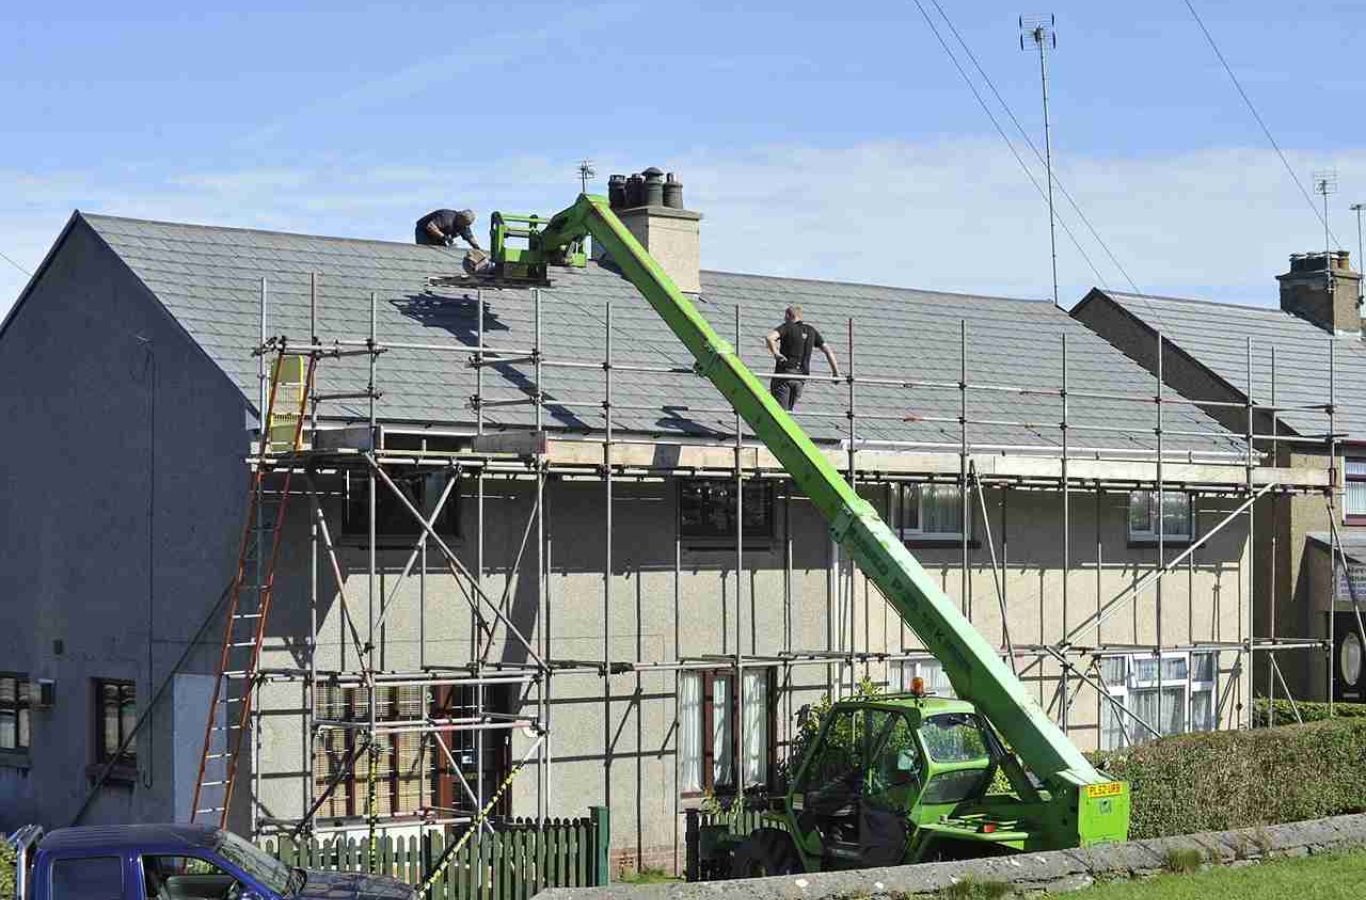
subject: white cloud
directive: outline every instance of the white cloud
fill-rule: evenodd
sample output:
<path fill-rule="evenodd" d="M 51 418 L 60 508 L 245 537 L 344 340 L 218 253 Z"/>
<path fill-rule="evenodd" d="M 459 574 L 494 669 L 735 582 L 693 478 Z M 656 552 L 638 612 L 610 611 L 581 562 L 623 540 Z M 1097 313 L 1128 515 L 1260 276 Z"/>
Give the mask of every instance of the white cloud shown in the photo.
<path fill-rule="evenodd" d="M 688 205 L 703 212 L 703 257 L 707 268 L 1037 297 L 1050 293 L 1046 212 L 1038 195 L 999 143 L 948 138 L 937 143 L 876 142 L 836 148 L 773 145 L 744 151 L 693 149 L 666 161 L 685 180 Z M 435 205 L 459 204 L 481 210 L 552 211 L 574 195 L 573 161 L 529 156 L 450 166 L 355 166 L 325 160 L 290 168 L 171 172 L 153 181 L 120 184 L 106 173 L 64 172 L 42 177 L 0 171 L 0 249 L 30 269 L 36 266 L 73 207 L 136 217 L 406 240 L 414 218 Z M 1322 229 L 1271 150 L 1215 149 L 1162 157 L 1089 157 L 1064 160 L 1062 178 L 1142 290 L 1274 303 L 1274 276 L 1285 269 L 1287 254 L 1322 247 Z M 1097 279 L 1059 231 L 1059 271 L 1063 303 L 1075 302 Z M 1338 154 L 1331 160 L 1291 153 L 1297 172 L 1336 164 L 1343 186 L 1366 183 L 1366 150 Z M 1058 207 L 1112 287 L 1127 285 L 1065 205 Z M 1350 249 L 1355 250 L 1355 225 L 1345 207 L 1355 198 L 1345 193 L 1333 198 L 1333 225 Z M 26 278 L 0 260 L 0 313 L 21 288 Z M 600 163 L 599 191 L 610 171 L 626 171 L 626 164 Z M 637 168 L 654 160 L 631 160 Z"/>

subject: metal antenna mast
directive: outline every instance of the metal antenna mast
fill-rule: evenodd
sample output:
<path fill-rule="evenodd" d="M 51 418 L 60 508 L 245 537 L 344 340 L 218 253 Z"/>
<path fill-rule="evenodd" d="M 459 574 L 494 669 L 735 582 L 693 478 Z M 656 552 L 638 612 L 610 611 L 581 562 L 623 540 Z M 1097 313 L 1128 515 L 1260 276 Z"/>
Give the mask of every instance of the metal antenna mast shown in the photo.
<path fill-rule="evenodd" d="M 596 172 L 590 159 L 582 159 L 578 166 L 578 171 L 581 183 L 581 193 L 587 193 L 587 184 L 596 177 Z"/>
<path fill-rule="evenodd" d="M 1329 292 L 1333 290 L 1334 279 L 1331 258 L 1331 245 L 1328 212 L 1328 199 L 1329 195 L 1336 192 L 1338 185 L 1338 178 L 1336 170 L 1321 170 L 1313 173 L 1314 191 L 1323 197 L 1323 219 L 1325 242 L 1325 271 Z"/>
<path fill-rule="evenodd" d="M 1038 49 L 1041 79 L 1044 128 L 1045 160 L 1047 180 L 1047 199 L 1049 211 L 1050 246 L 1052 281 L 1052 295 L 1056 307 L 1058 303 L 1058 289 L 1055 216 L 1053 192 L 1054 185 L 1051 161 L 1051 136 L 1048 107 L 1047 50 L 1056 48 L 1055 19 L 1053 15 L 1043 16 L 1019 16 L 1020 50 Z"/>
<path fill-rule="evenodd" d="M 1356 213 L 1356 220 L 1358 235 L 1358 256 L 1357 263 L 1358 271 L 1362 271 L 1362 266 L 1366 265 L 1363 261 L 1362 212 L 1366 208 L 1366 204 L 1358 203 L 1354 203 L 1349 208 Z M 1362 305 L 1363 301 L 1363 287 L 1361 279 L 1358 279 L 1358 298 L 1357 302 L 1359 309 Z"/>

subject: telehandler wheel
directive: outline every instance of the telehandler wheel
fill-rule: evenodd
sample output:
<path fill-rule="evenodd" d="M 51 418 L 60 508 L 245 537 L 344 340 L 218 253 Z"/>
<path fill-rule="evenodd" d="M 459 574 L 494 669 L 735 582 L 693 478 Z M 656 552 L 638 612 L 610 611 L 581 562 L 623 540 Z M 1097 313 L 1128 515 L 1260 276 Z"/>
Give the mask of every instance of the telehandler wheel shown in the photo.
<path fill-rule="evenodd" d="M 802 864 L 789 834 L 781 830 L 772 828 L 762 828 L 753 832 L 746 841 L 735 850 L 732 858 L 730 874 L 732 878 L 749 878 L 795 874 L 803 871 Z"/>

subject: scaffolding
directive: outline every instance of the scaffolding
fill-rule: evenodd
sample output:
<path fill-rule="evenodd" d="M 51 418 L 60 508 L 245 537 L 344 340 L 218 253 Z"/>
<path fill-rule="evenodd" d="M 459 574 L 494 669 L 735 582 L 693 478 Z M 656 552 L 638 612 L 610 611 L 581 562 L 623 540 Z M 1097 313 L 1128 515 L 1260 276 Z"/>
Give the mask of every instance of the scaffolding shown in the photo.
<path fill-rule="evenodd" d="M 616 427 L 614 413 L 663 407 L 618 403 L 613 384 L 622 372 L 672 378 L 695 378 L 692 367 L 624 360 L 613 349 L 613 303 L 604 302 L 601 360 L 552 355 L 543 349 L 541 288 L 462 287 L 459 278 L 433 283 L 439 289 L 472 292 L 478 326 L 472 341 L 426 342 L 387 340 L 378 332 L 377 294 L 370 294 L 368 333 L 323 340 L 317 332 L 321 279 L 309 280 L 309 339 L 300 343 L 269 331 L 269 284 L 261 280 L 259 356 L 303 357 L 319 370 L 336 358 L 363 357 L 367 383 L 352 390 L 312 392 L 303 449 L 258 449 L 249 460 L 267 475 L 300 475 L 310 511 L 307 666 L 259 669 L 253 689 L 280 682 L 303 682 L 304 814 L 272 818 L 251 804 L 251 831 L 300 835 L 355 828 L 357 824 L 327 825 L 320 811 L 331 793 L 361 765 L 369 767 L 364 823 L 371 836 L 391 822 L 374 802 L 376 758 L 385 739 L 412 733 L 448 763 L 460 785 L 460 802 L 422 810 L 420 825 L 490 827 L 479 811 L 489 799 L 483 732 L 521 730 L 534 739 L 522 762 L 536 761 L 536 819 L 543 822 L 554 806 L 552 719 L 556 683 L 567 677 L 600 679 L 605 747 L 610 746 L 613 704 L 633 702 L 613 692 L 613 677 L 669 672 L 699 670 L 729 670 L 744 710 L 745 667 L 778 667 L 787 686 L 795 667 L 823 666 L 829 691 L 845 696 L 880 663 L 924 659 L 901 624 L 899 652 L 857 649 L 857 573 L 832 543 L 827 578 L 834 599 L 826 649 L 794 647 L 791 489 L 781 492 L 783 582 L 782 651 L 768 656 L 744 653 L 745 484 L 754 479 L 786 480 L 735 414 L 731 432 L 684 442 L 693 456 L 662 464 L 646 450 L 660 442 Z M 909 483 L 957 484 L 962 514 L 960 604 L 972 617 L 970 527 L 977 509 L 1002 626 L 1002 653 L 1021 677 L 1056 665 L 1059 685 L 1047 708 L 1066 731 L 1077 698 L 1089 691 L 1113 709 L 1126 740 L 1162 733 L 1162 691 L 1154 721 L 1147 721 L 1109 691 L 1099 661 L 1109 653 L 1212 652 L 1223 683 L 1213 716 L 1217 728 L 1232 705 L 1252 727 L 1252 703 L 1243 690 L 1263 657 L 1269 682 L 1288 691 L 1276 661 L 1279 652 L 1333 652 L 1332 615 L 1328 640 L 1276 635 L 1273 579 L 1269 636 L 1254 637 L 1256 508 L 1265 496 L 1321 495 L 1333 521 L 1343 482 L 1338 471 L 1333 342 L 1325 338 L 1329 375 L 1324 404 L 1277 405 L 1272 354 L 1272 394 L 1262 403 L 1254 399 L 1253 342 L 1248 338 L 1244 400 L 1190 399 L 1165 389 L 1162 364 L 1172 347 L 1156 334 L 1156 371 L 1149 394 L 1105 391 L 1070 384 L 1066 331 L 1057 335 L 1062 364 L 1055 387 L 1013 386 L 972 380 L 966 321 L 959 321 L 959 378 L 939 381 L 860 374 L 853 319 L 845 327 L 846 374 L 839 378 L 844 410 L 794 414 L 844 422 L 838 454 L 850 484 L 867 489 Z M 622 483 L 681 476 L 722 478 L 734 482 L 736 597 L 731 649 L 695 657 L 679 653 L 683 538 L 674 528 L 673 653 L 660 659 L 620 659 L 612 653 L 614 490 Z M 566 479 L 600 482 L 602 494 L 601 654 L 588 660 L 556 657 L 552 645 L 551 530 L 546 486 Z M 1101 565 L 1097 564 L 1094 611 L 1071 628 L 1072 522 L 1077 493 L 1092 494 L 1098 514 L 1103 494 L 1138 490 L 1160 498 L 1151 570 L 1115 596 L 1102 597 Z M 1014 493 L 1049 491 L 1061 495 L 1062 626 L 1054 642 L 1028 643 L 1012 640 L 1007 610 L 1005 522 Z M 1215 535 L 1240 520 L 1247 530 L 1235 640 L 1163 640 L 1163 582 L 1184 566 L 1193 579 L 1195 554 Z M 398 350 L 437 355 L 473 369 L 470 426 L 413 438 L 381 415 L 383 354 Z M 489 587 L 485 540 L 487 487 L 503 479 L 530 485 L 534 499 L 500 595 Z M 432 664 L 426 650 L 427 575 L 434 568 L 448 575 L 468 606 L 472 639 L 468 662 Z M 346 572 L 323 508 L 327 494 L 318 477 L 346 472 L 363 483 L 368 511 L 365 572 Z M 1234 507 L 1170 558 L 1161 499 L 1170 490 L 1227 499 Z M 382 665 L 383 627 L 409 579 L 417 580 L 419 669 L 393 672 Z M 381 493 L 394 496 L 418 530 L 397 580 L 380 590 L 376 512 Z M 464 693 L 460 715 L 436 715 L 429 703 L 410 719 L 380 719 L 376 690 L 395 687 Z M 867 386 L 957 398 L 957 415 L 939 417 L 859 407 L 859 390 Z M 1147 590 L 1153 596 L 1157 639 L 1148 645 L 1105 642 L 1101 625 Z M 465 478 L 473 481 L 475 522 L 469 566 L 437 530 L 440 515 Z M 502 346 L 485 340 L 486 298 L 531 306 L 531 346 Z M 345 631 L 338 669 L 318 667 L 320 571 L 331 577 Z M 1051 403 L 1057 417 L 1038 421 L 973 416 L 973 398 L 987 394 Z M 933 422 L 958 431 L 958 441 L 891 441 L 863 437 L 861 425 L 876 422 Z M 1150 407 L 1153 424 L 1139 429 L 1077 420 L 1078 406 L 1090 400 Z M 604 426 L 591 437 L 558 442 L 544 411 L 550 405 L 599 410 Z M 1238 415 L 1246 422 L 1243 432 L 1170 428 L 1163 413 L 1176 407 Z M 551 373 L 601 377 L 601 401 L 585 404 L 548 399 Z M 433 507 L 419 510 L 391 474 L 407 470 L 445 473 L 445 485 Z M 320 684 L 364 692 L 364 717 L 331 718 L 317 714 Z M 505 611 L 526 568 L 535 585 L 536 631 L 528 637 Z M 343 766 L 319 790 L 314 761 L 325 734 L 350 734 Z M 1328 448 L 1327 472 L 1267 467 L 1280 447 Z M 1053 430 L 1057 443 L 1011 444 L 979 439 L 977 429 Z M 1282 434 L 1276 416 L 1291 409 L 1324 417 L 1322 434 Z M 512 405 L 530 409 L 529 427 L 491 429 L 487 411 Z M 256 702 L 251 746 L 257 798 L 262 786 L 261 703 Z M 522 713 L 493 708 L 488 692 L 509 687 L 522 692 Z M 746 717 L 736 714 L 733 771 L 743 777 Z M 467 780 L 452 745 L 464 734 L 476 777 Z M 518 646 L 524 662 L 489 659 L 498 639 Z M 986 487 L 998 490 L 1002 541 L 993 534 Z M 1115 436 L 1115 447 L 1077 446 L 1076 432 Z M 1179 449 L 1171 437 L 1208 439 L 1229 449 Z M 364 400 L 366 415 L 330 414 L 329 403 Z M 612 803 L 612 754 L 604 751 L 603 802 Z M 486 377 L 486 370 L 513 366 L 523 377 L 519 383 Z M 359 622 L 352 585 L 362 584 L 370 614 Z M 720 406 L 681 408 L 687 414 L 731 415 Z M 735 344 L 741 347 L 744 324 L 738 304 L 734 311 Z M 888 465 L 898 453 L 918 455 L 916 464 Z M 792 720 L 792 691 L 782 691 L 784 718 Z M 1028 466 L 981 465 L 1014 458 L 1029 460 Z M 830 381 L 829 376 L 785 375 L 792 380 Z M 262 409 L 266 408 L 265 362 L 261 364 Z M 1135 435 L 1151 445 L 1117 446 Z M 925 465 L 927 454 L 952 463 Z"/>

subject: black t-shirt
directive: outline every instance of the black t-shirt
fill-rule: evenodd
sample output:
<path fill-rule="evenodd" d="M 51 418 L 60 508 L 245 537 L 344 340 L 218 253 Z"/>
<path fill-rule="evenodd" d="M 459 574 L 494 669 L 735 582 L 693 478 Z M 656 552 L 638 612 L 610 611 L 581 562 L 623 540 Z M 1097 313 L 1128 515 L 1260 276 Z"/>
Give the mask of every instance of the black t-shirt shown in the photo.
<path fill-rule="evenodd" d="M 472 235 L 468 222 L 456 211 L 448 209 L 439 209 L 429 213 L 417 221 L 417 225 L 420 230 L 425 230 L 429 223 L 434 223 L 444 236 L 451 237 L 460 237 L 467 241 L 471 241 Z"/>
<path fill-rule="evenodd" d="M 779 352 L 787 358 L 786 371 L 798 370 L 801 374 L 810 374 L 810 362 L 813 349 L 823 347 L 824 341 L 818 330 L 803 321 L 785 322 L 776 329 L 779 336 Z"/>

